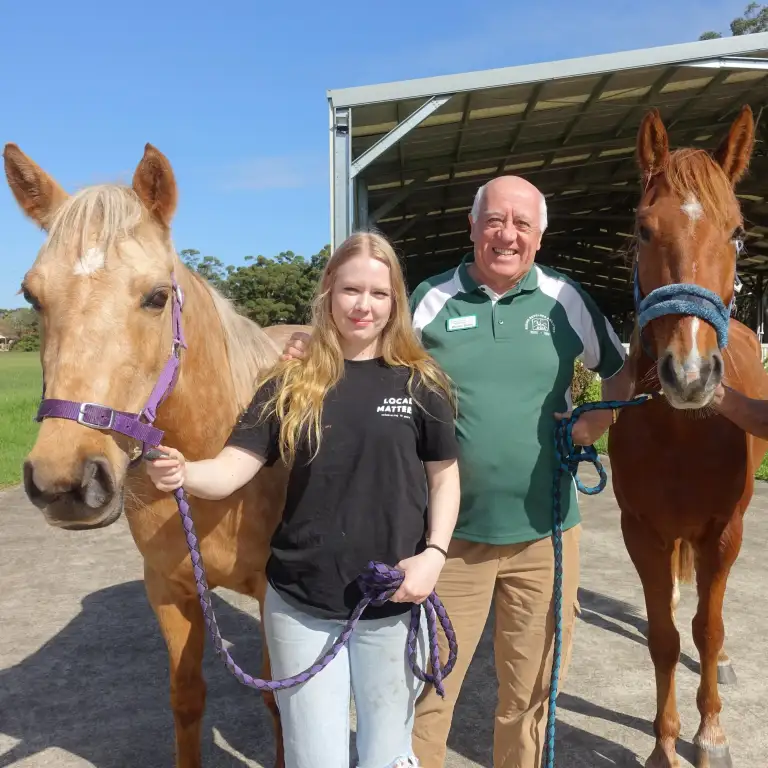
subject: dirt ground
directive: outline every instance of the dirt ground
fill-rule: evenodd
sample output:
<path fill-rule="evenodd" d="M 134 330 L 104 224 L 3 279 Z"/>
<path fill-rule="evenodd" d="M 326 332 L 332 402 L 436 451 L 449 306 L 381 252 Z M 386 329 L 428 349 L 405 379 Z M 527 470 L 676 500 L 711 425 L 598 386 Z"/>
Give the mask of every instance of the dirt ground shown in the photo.
<path fill-rule="evenodd" d="M 172 767 L 173 753 L 165 648 L 143 590 L 140 559 L 123 520 L 102 531 L 69 533 L 48 527 L 18 488 L 0 494 L 0 768 L 125 768 L 129 766 Z M 581 497 L 584 525 L 579 619 L 571 672 L 558 702 L 557 765 L 572 768 L 642 765 L 653 748 L 652 723 L 655 699 L 652 668 L 645 643 L 646 625 L 641 587 L 622 544 L 617 509 L 609 486 L 597 497 Z M 751 768 L 768 764 L 767 683 L 765 669 L 768 605 L 764 585 L 768 584 L 768 485 L 760 484 L 746 521 L 745 544 L 731 576 L 726 597 L 726 643 L 738 677 L 738 684 L 722 688 L 724 722 L 735 768 Z M 207 768 L 271 767 L 274 754 L 269 720 L 257 694 L 235 682 L 208 646 L 205 663 L 209 697 L 204 725 L 203 762 Z M 456 710 L 447 766 L 451 768 L 489 767 L 495 690 L 490 621 Z M 231 643 L 230 653 L 246 671 L 259 670 L 258 608 L 255 602 L 221 589 L 213 599 L 223 636 Z M 690 631 L 695 594 L 684 589 L 678 619 L 684 648 L 678 675 L 678 698 L 684 731 L 678 748 L 683 767 L 693 759 L 692 739 L 698 724 L 695 700 L 698 662 Z"/>

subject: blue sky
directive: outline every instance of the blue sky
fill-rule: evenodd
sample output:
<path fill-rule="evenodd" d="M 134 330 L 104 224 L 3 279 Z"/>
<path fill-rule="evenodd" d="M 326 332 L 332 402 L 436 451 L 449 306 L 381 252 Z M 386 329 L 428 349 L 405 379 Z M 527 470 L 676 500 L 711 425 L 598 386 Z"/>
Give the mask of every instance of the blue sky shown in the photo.
<path fill-rule="evenodd" d="M 169 156 L 179 184 L 180 203 L 173 227 L 176 249 L 194 248 L 236 265 L 248 254 L 271 256 L 288 249 L 309 256 L 329 241 L 328 120 L 326 93 L 328 89 L 551 60 L 696 40 L 701 32 L 712 28 L 727 32 L 730 20 L 742 12 L 748 0 L 646 0 L 642 3 L 619 0 L 539 0 L 539 5 L 481 0 L 391 0 L 387 3 L 298 1 L 277 3 L 224 1 L 219 6 L 194 0 L 133 0 L 129 3 L 44 1 L 5 3 L 0 61 L 3 82 L 0 103 L 0 143 L 15 142 L 69 190 L 101 181 L 129 181 L 147 140 Z M 2 176 L 0 186 L 0 308 L 24 305 L 15 292 L 42 242 L 42 233 L 21 214 Z"/>

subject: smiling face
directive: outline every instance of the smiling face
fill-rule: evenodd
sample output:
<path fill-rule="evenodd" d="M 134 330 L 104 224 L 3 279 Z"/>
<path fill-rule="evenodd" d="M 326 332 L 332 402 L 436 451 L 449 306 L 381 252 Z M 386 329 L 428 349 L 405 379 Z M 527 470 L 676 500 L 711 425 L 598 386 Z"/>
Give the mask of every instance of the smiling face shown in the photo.
<path fill-rule="evenodd" d="M 541 243 L 542 198 L 540 193 L 532 184 L 518 177 L 498 177 L 487 184 L 479 204 L 475 220 L 470 214 L 471 238 L 474 244 L 474 277 L 499 292 L 504 292 L 521 280 L 531 268 Z"/>
<path fill-rule="evenodd" d="M 392 291 L 390 270 L 387 264 L 363 252 L 344 261 L 335 272 L 331 293 L 331 315 L 338 331 L 345 356 L 375 355 L 378 341 L 390 318 L 392 310 Z"/>

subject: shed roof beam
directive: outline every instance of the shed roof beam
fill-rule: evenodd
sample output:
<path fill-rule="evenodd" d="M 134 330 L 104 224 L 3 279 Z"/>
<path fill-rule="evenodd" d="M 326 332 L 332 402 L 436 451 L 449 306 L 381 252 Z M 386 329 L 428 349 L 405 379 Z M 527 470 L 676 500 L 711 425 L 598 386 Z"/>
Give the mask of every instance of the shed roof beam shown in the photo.
<path fill-rule="evenodd" d="M 642 98 L 638 104 L 628 108 L 624 116 L 617 127 L 614 130 L 614 137 L 620 137 L 635 114 L 640 107 L 648 107 L 655 98 L 679 71 L 677 67 L 672 67 L 666 71 L 655 80 L 647 94 Z"/>
<path fill-rule="evenodd" d="M 763 70 L 768 71 L 768 59 L 764 58 L 754 57 L 722 56 L 688 63 L 687 66 L 697 68 L 725 69 L 730 70 Z"/>
<path fill-rule="evenodd" d="M 418 108 L 407 118 L 401 122 L 355 160 L 351 163 L 351 175 L 353 178 L 378 157 L 392 146 L 408 133 L 420 124 L 428 117 L 452 98 L 453 94 L 438 96 L 433 96 Z"/>
<path fill-rule="evenodd" d="M 570 141 L 579 122 L 582 117 L 601 96 L 614 74 L 610 73 L 601 78 L 592 90 L 586 101 L 580 107 L 577 113 L 571 120 L 566 130 L 562 142 L 563 147 Z"/>
<path fill-rule="evenodd" d="M 720 85 L 728 78 L 730 74 L 726 69 L 719 72 L 701 89 L 683 102 L 675 111 L 669 119 L 665 120 L 665 124 L 668 130 L 675 127 L 685 115 L 689 114 L 692 108 L 698 103 L 714 89 Z"/>
<path fill-rule="evenodd" d="M 391 195 L 377 208 L 369 215 L 369 223 L 374 224 L 392 211 L 415 191 L 425 186 L 427 179 L 431 174 L 427 169 L 414 175 L 412 180 L 398 191 Z"/>
<path fill-rule="evenodd" d="M 517 144 L 520 138 L 522 131 L 529 116 L 535 110 L 545 83 L 541 82 L 535 86 L 522 115 L 521 119 L 514 130 L 513 136 L 506 154 L 504 158 L 499 164 L 496 171 L 497 175 L 503 173 L 504 168 L 514 153 Z"/>
<path fill-rule="evenodd" d="M 568 150 L 593 150 L 598 147 L 600 151 L 627 147 L 627 155 L 631 155 L 630 148 L 634 151 L 635 137 L 630 136 L 615 138 L 612 131 L 582 135 L 577 143 L 569 145 Z M 702 124 L 700 119 L 695 119 L 680 124 L 671 138 L 671 142 L 680 144 L 692 136 L 700 135 L 714 129 L 722 127 L 721 121 L 706 124 Z M 516 161 L 543 155 L 561 148 L 560 140 L 550 141 L 532 142 L 522 146 L 513 156 Z M 503 159 L 506 165 L 507 154 L 502 155 L 497 152 L 475 151 L 465 156 L 458 164 L 465 168 L 474 166 L 491 165 Z M 453 162 L 452 158 L 441 163 L 431 162 L 430 167 L 435 175 L 439 173 L 448 173 Z M 380 178 L 391 172 L 394 180 L 399 179 L 400 168 L 396 166 L 382 167 L 378 171 Z M 425 164 L 405 170 L 412 174 L 426 169 Z M 535 171 L 535 168 L 525 169 L 526 173 Z"/>

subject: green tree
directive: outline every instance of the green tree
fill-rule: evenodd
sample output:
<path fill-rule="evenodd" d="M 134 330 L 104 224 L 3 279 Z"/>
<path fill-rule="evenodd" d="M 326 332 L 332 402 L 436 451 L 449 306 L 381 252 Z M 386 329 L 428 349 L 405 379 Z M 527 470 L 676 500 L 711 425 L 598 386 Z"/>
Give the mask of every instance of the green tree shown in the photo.
<path fill-rule="evenodd" d="M 733 36 L 737 36 L 768 31 L 768 5 L 762 5 L 756 2 L 750 2 L 747 6 L 742 17 L 738 17 L 731 22 L 730 27 Z M 716 39 L 723 37 L 721 33 L 713 31 L 708 31 L 699 36 L 699 40 Z"/>
<path fill-rule="evenodd" d="M 228 295 L 243 313 L 262 326 L 278 324 L 301 324 L 309 321 L 312 300 L 319 278 L 330 254 L 330 247 L 326 246 L 308 260 L 292 251 L 283 251 L 272 260 L 261 255 L 246 257 L 246 265 L 232 269 L 227 280 Z"/>
<path fill-rule="evenodd" d="M 200 251 L 193 249 L 184 249 L 178 254 L 187 267 L 199 274 L 225 295 L 227 295 L 227 282 L 229 275 L 234 269 L 232 266 L 225 266 L 221 260 L 212 256 L 206 256 L 200 259 Z"/>
<path fill-rule="evenodd" d="M 13 335 L 17 336 L 18 340 L 12 346 L 12 351 L 29 351 L 38 350 L 40 346 L 40 339 L 39 318 L 36 312 L 28 307 L 13 310 L 5 311 L 2 320 L 3 327 L 9 327 Z"/>

